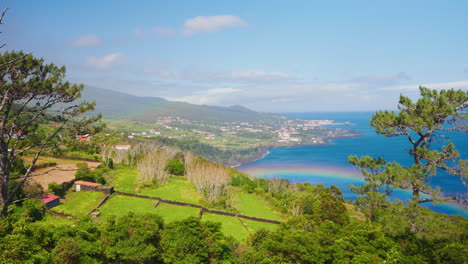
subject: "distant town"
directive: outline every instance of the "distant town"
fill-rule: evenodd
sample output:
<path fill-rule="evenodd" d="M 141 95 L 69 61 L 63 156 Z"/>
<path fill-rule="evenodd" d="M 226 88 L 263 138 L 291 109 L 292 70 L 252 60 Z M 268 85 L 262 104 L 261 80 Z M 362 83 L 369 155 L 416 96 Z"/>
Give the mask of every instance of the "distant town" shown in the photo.
<path fill-rule="evenodd" d="M 175 139 L 192 138 L 208 144 L 223 148 L 233 147 L 246 148 L 253 146 L 280 146 L 313 145 L 327 144 L 331 139 L 338 138 L 359 136 L 356 132 L 351 129 L 333 128 L 334 125 L 345 125 L 352 126 L 350 122 L 338 123 L 332 120 L 313 120 L 291 119 L 284 118 L 272 121 L 268 120 L 257 122 L 208 122 L 188 120 L 179 117 L 165 116 L 156 119 L 153 125 L 145 124 L 134 121 L 128 121 L 124 125 L 114 122 L 110 125 L 115 127 L 128 136 L 129 139 L 162 137 Z M 128 122 L 134 123 L 129 125 Z"/>

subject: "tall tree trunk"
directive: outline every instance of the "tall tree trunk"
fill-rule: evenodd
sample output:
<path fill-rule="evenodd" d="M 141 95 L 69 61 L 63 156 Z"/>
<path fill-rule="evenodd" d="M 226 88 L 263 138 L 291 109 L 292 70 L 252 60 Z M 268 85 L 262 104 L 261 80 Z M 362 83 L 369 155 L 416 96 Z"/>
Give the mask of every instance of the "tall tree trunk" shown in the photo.
<path fill-rule="evenodd" d="M 412 192 L 412 200 L 415 204 L 416 205 L 418 204 L 420 193 L 420 191 L 418 187 L 413 185 Z"/>
<path fill-rule="evenodd" d="M 2 177 L 1 176 L 0 183 L 0 203 L 1 209 L 0 216 L 5 216 L 7 213 L 8 207 L 7 203 L 8 195 L 8 190 L 6 178 Z"/>

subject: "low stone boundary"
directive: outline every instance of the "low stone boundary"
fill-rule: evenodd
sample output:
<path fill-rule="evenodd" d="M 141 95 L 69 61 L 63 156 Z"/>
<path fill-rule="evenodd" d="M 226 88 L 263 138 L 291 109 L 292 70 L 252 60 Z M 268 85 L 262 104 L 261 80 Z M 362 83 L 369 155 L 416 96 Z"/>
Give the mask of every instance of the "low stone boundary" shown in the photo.
<path fill-rule="evenodd" d="M 204 211 L 203 209 L 200 209 L 198 217 L 200 220 L 202 218 Z"/>
<path fill-rule="evenodd" d="M 161 198 L 148 196 L 139 195 L 128 193 L 117 191 L 115 191 L 116 194 L 120 194 L 121 195 L 133 197 L 147 199 L 157 200 L 159 201 L 160 199 Z"/>
<path fill-rule="evenodd" d="M 274 224 L 278 225 L 282 223 L 276 220 L 266 219 L 264 218 L 254 217 L 238 214 L 223 211 L 215 210 L 211 210 L 205 207 L 198 205 L 182 202 L 164 199 L 157 197 L 146 196 L 128 193 L 117 191 L 114 192 L 121 195 L 128 196 L 138 198 L 155 200 L 159 201 L 158 204 L 161 203 L 173 204 L 174 205 L 190 207 L 199 208 L 200 210 L 199 217 L 201 217 L 203 213 L 208 213 L 226 216 L 242 218 L 245 219 L 260 222 Z"/>
<path fill-rule="evenodd" d="M 77 217 L 72 215 L 67 214 L 52 210 L 48 209 L 50 210 L 48 210 L 52 215 L 60 217 L 67 218 L 77 219 Z"/>
<path fill-rule="evenodd" d="M 108 195 L 106 195 L 99 203 L 96 208 L 92 209 L 87 215 L 91 215 L 92 213 L 98 209 L 107 201 L 110 196 Z"/>
<path fill-rule="evenodd" d="M 273 224 L 281 224 L 281 222 L 280 221 L 262 218 L 254 217 L 238 214 L 222 211 L 216 210 L 212 210 L 205 208 L 204 207 L 204 210 L 206 213 L 210 213 L 219 215 L 235 217 L 261 222 Z"/>
<path fill-rule="evenodd" d="M 61 155 L 44 155 L 42 156 L 50 157 L 58 159 L 73 160 L 87 161 L 92 162 L 98 162 L 101 160 L 97 159 L 84 158 L 78 157 L 73 157 Z"/>
<path fill-rule="evenodd" d="M 245 227 L 245 225 L 242 220 L 243 219 L 237 218 L 241 224 L 248 233 L 250 233 L 250 231 L 247 227 L 246 225 Z"/>
<path fill-rule="evenodd" d="M 157 208 L 159 205 L 161 201 L 159 199 L 154 206 L 153 207 L 153 208 Z"/>

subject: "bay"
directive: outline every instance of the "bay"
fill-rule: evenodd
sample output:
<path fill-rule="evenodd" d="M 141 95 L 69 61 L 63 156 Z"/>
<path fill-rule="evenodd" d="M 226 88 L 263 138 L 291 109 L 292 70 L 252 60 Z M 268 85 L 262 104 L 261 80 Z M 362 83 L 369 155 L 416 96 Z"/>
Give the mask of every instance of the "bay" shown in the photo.
<path fill-rule="evenodd" d="M 356 130 L 361 136 L 356 138 L 334 139 L 327 145 L 272 148 L 264 158 L 236 167 L 241 171 L 263 178 L 274 178 L 278 177 L 287 179 L 293 182 L 308 182 L 312 184 L 323 184 L 327 186 L 335 185 L 341 189 L 346 200 L 356 200 L 356 194 L 350 191 L 350 184 L 359 185 L 365 183 L 359 169 L 349 164 L 347 160 L 350 155 L 381 157 L 388 161 L 396 161 L 402 164 L 410 165 L 412 160 L 407 151 L 411 146 L 406 137 L 401 136 L 389 138 L 377 134 L 369 122 L 373 112 L 344 112 L 342 113 L 286 113 L 292 117 L 310 120 L 330 119 L 340 123 L 349 122 L 354 125 L 339 125 L 330 127 Z M 444 195 L 464 194 L 466 190 L 459 177 L 442 172 L 428 179 L 428 184 L 434 187 L 440 186 Z M 424 203 L 423 206 L 427 207 L 434 211 L 447 214 L 458 214 L 468 218 L 468 207 L 455 203 L 450 202 L 441 204 Z M 468 136 L 460 132 L 453 132 L 448 134 L 463 158 L 468 159 Z M 412 196 L 408 190 L 394 190 L 392 198 L 405 202 Z"/>

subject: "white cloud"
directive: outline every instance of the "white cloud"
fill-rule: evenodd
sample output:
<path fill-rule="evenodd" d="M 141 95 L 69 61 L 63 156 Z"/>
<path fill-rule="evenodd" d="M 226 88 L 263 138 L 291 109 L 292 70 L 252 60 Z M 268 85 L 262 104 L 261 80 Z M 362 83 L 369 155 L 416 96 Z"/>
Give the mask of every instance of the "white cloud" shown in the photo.
<path fill-rule="evenodd" d="M 163 61 L 155 60 L 151 60 L 147 62 L 146 62 L 144 66 L 143 67 L 143 73 L 153 75 L 164 78 L 177 78 L 177 73 L 174 72 L 170 70 L 170 63 Z"/>
<path fill-rule="evenodd" d="M 143 73 L 157 76 L 163 78 L 192 81 L 197 82 L 224 82 L 251 83 L 259 83 L 273 81 L 280 81 L 293 79 L 293 77 L 287 73 L 279 72 L 251 71 L 202 71 L 198 68 L 189 68 L 179 71 L 171 70 L 171 64 L 167 62 L 155 60 L 149 60 L 143 67 Z"/>
<path fill-rule="evenodd" d="M 289 74 L 280 72 L 273 72 L 253 71 L 248 71 L 244 72 L 233 72 L 231 73 L 231 77 L 235 79 L 256 80 L 275 80 L 286 79 L 290 79 L 291 77 Z"/>
<path fill-rule="evenodd" d="M 140 28 L 136 28 L 134 31 L 134 34 L 137 39 L 141 39 L 143 36 L 143 32 Z"/>
<path fill-rule="evenodd" d="M 238 16 L 228 15 L 219 15 L 217 16 L 199 16 L 194 18 L 188 19 L 184 22 L 184 26 L 183 33 L 185 36 L 189 36 L 200 33 L 205 33 L 218 32 L 218 31 L 230 28 L 245 26 L 248 24 Z"/>
<path fill-rule="evenodd" d="M 172 98 L 169 98 L 169 100 L 184 102 L 195 104 L 204 104 L 211 105 L 222 104 L 228 99 L 232 99 L 234 93 L 242 92 L 241 90 L 233 88 L 227 87 L 229 88 L 218 88 L 200 91 L 196 92 L 192 95 L 188 96 Z"/>
<path fill-rule="evenodd" d="M 374 87 L 386 87 L 390 86 L 399 85 L 403 83 L 406 83 L 412 79 L 409 75 L 403 72 L 399 72 L 401 73 L 393 74 L 389 74 L 373 75 L 363 76 L 355 78 L 351 81 L 361 85 L 364 86 L 366 85 Z"/>
<path fill-rule="evenodd" d="M 287 103 L 295 101 L 295 99 L 291 98 L 275 98 L 270 100 L 272 101 L 270 102 L 275 103 Z"/>
<path fill-rule="evenodd" d="M 468 81 L 456 81 L 452 82 L 434 83 L 419 84 L 407 85 L 401 85 L 384 88 L 384 90 L 391 90 L 395 91 L 400 90 L 418 90 L 420 85 L 421 86 L 422 86 L 433 89 L 448 89 L 452 88 L 457 89 L 468 89 Z"/>
<path fill-rule="evenodd" d="M 153 29 L 154 34 L 161 37 L 168 37 L 176 35 L 177 31 L 173 29 L 168 27 L 157 27 Z"/>
<path fill-rule="evenodd" d="M 94 34 L 87 34 L 89 35 L 84 35 L 80 36 L 72 41 L 71 44 L 72 46 L 77 47 L 92 47 L 100 45 L 103 42 L 101 38 L 98 36 Z"/>
<path fill-rule="evenodd" d="M 86 66 L 95 70 L 100 70 L 100 71 L 109 69 L 123 62 L 124 54 L 122 53 L 113 53 L 111 54 L 99 57 L 91 56 L 86 58 Z"/>

